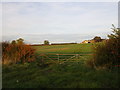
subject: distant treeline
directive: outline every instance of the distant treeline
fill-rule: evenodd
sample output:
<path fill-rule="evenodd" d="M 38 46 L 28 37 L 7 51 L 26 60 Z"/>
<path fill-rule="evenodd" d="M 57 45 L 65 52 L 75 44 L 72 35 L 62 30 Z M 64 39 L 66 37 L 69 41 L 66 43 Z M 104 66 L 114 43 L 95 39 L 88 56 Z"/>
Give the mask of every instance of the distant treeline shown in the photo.
<path fill-rule="evenodd" d="M 53 43 L 50 45 L 63 45 L 74 44 L 78 44 L 76 43 Z"/>
<path fill-rule="evenodd" d="M 65 45 L 74 44 L 78 44 L 76 43 L 52 43 L 48 45 L 42 44 L 34 44 L 30 46 L 43 46 L 56 45 Z"/>

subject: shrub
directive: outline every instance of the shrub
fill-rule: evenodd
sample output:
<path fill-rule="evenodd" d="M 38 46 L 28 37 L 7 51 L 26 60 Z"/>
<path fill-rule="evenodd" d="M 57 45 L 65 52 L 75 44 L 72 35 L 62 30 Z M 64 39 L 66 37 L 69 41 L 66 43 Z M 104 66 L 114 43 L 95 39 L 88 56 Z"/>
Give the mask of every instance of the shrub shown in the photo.
<path fill-rule="evenodd" d="M 6 42 L 2 42 L 2 62 L 3 64 L 18 63 L 22 63 L 34 61 L 35 57 L 34 56 L 35 49 L 31 48 L 31 46 L 29 45 L 24 44 L 22 43 L 23 44 L 17 43 L 15 43 L 11 42 L 13 43 Z"/>
<path fill-rule="evenodd" d="M 109 39 L 107 41 L 96 43 L 93 47 L 94 51 L 93 60 L 91 62 L 89 61 L 91 65 L 95 64 L 93 65 L 98 68 L 98 67 L 101 68 L 101 67 L 106 68 L 111 68 L 117 65 L 120 65 L 120 29 L 118 28 L 114 28 L 116 27 L 112 28 L 113 30 L 113 34 L 108 35 Z M 94 64 L 91 64 L 92 63 Z"/>

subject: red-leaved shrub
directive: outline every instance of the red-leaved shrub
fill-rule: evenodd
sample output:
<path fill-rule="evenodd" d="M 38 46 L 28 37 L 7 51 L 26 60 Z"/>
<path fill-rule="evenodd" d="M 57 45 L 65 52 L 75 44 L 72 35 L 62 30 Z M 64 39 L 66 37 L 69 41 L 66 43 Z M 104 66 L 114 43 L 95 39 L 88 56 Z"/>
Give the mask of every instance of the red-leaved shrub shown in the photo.
<path fill-rule="evenodd" d="M 29 45 L 27 45 L 23 43 L 16 43 L 2 42 L 2 63 L 4 64 L 17 63 L 21 63 L 30 62 L 35 60 L 35 56 L 34 55 L 35 49 L 34 49 Z"/>

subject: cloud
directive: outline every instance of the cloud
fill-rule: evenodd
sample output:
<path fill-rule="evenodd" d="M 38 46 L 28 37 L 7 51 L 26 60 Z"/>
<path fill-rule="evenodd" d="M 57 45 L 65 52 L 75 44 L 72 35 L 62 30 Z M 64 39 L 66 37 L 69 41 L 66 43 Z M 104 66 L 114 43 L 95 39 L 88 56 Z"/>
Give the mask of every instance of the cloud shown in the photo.
<path fill-rule="evenodd" d="M 111 29 L 111 24 L 115 24 L 116 27 L 117 23 L 117 19 L 118 21 L 117 12 L 117 3 L 64 3 L 52 3 L 46 2 L 48 3 L 3 3 L 3 35 L 7 37 L 10 36 L 18 35 L 21 36 L 26 34 L 43 34 L 43 35 L 47 34 L 51 35 L 52 34 L 76 34 L 85 34 L 89 35 L 89 34 L 93 35 L 103 33 L 103 35 L 106 35 L 106 31 L 107 33 L 111 32 L 110 27 Z M 67 39 L 70 41 L 70 39 L 66 38 Z M 63 37 L 61 36 L 60 36 L 61 38 Z"/>
<path fill-rule="evenodd" d="M 54 0 L 33 0 L 35 1 L 31 0 L 16 0 L 18 1 L 14 0 L 2 0 L 2 2 L 118 2 L 120 0 L 60 0 L 62 1 Z"/>

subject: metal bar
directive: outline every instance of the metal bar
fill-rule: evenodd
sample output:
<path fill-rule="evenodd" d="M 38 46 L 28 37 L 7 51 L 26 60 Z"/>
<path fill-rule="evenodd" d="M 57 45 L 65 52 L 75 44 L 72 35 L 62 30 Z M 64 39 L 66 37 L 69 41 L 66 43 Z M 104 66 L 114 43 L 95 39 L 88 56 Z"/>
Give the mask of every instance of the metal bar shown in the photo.
<path fill-rule="evenodd" d="M 51 53 L 53 54 L 47 53 L 45 54 L 48 55 L 58 55 L 55 53 L 56 54 Z M 75 54 L 58 54 L 61 55 L 77 55 Z M 92 54 L 77 54 L 80 55 L 94 55 Z"/>

